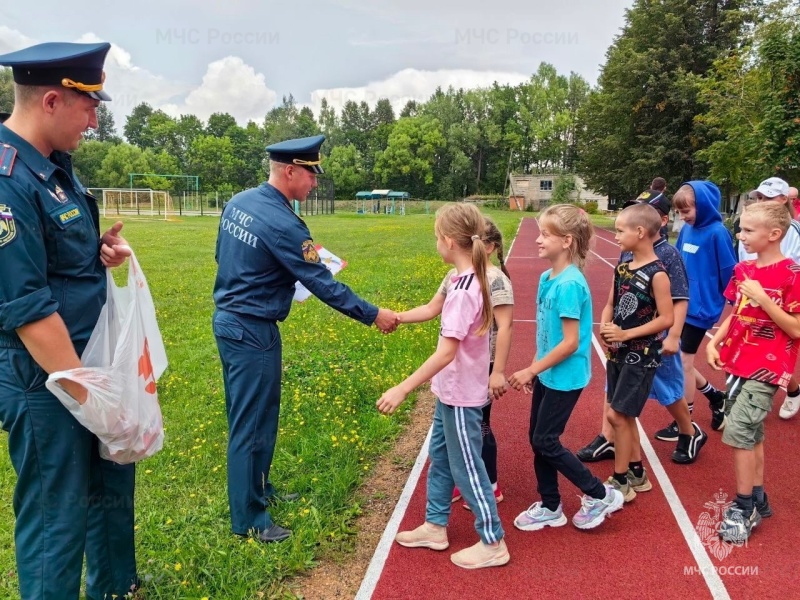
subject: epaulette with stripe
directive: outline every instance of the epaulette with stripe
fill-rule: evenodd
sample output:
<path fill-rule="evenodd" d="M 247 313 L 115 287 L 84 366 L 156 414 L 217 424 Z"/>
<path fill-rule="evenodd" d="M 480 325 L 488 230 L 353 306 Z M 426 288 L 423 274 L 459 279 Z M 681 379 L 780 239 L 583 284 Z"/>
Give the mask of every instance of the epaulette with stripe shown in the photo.
<path fill-rule="evenodd" d="M 17 155 L 17 151 L 14 147 L 7 144 L 2 144 L 0 147 L 0 176 L 9 176 L 11 175 L 15 159 Z"/>

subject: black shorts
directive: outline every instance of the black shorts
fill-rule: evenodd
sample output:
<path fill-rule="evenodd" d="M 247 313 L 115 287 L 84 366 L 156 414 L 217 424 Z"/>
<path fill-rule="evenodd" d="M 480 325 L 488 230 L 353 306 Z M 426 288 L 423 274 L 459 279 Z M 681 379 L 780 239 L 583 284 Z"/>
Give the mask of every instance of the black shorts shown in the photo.
<path fill-rule="evenodd" d="M 696 354 L 707 331 L 706 329 L 701 328 L 685 323 L 682 330 L 681 337 L 681 351 L 687 354 Z"/>
<path fill-rule="evenodd" d="M 655 374 L 657 368 L 645 367 L 641 364 L 627 364 L 623 362 L 616 362 L 608 360 L 607 365 L 607 390 L 610 407 L 617 412 L 632 417 L 639 417 L 648 399 Z"/>

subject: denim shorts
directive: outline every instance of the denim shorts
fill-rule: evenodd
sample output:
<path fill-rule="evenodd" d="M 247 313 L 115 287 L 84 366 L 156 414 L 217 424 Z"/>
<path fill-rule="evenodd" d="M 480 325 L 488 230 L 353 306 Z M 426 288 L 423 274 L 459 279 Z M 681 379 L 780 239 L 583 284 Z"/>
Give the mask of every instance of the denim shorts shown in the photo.
<path fill-rule="evenodd" d="M 630 364 L 614 362 L 609 360 L 606 365 L 607 373 L 607 389 L 609 405 L 615 411 L 630 417 L 638 417 L 641 413 L 647 400 L 657 368 L 651 368 L 638 364 Z"/>
<path fill-rule="evenodd" d="M 661 406 L 669 406 L 680 400 L 684 395 L 684 376 L 680 353 L 672 355 L 661 354 L 661 364 L 656 370 L 649 396 L 649 397 L 658 401 Z"/>
<path fill-rule="evenodd" d="M 728 398 L 726 402 L 727 421 L 722 436 L 722 442 L 735 448 L 748 450 L 752 450 L 755 445 L 764 441 L 764 420 L 772 409 L 774 396 L 778 390 L 778 386 L 758 381 L 729 376 L 728 381 Z"/>

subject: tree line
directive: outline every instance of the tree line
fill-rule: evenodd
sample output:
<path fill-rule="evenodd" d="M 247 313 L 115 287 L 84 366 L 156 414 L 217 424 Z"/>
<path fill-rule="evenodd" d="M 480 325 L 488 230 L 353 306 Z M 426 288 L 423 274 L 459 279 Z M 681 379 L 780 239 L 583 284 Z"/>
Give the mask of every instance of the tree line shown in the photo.
<path fill-rule="evenodd" d="M 439 89 L 425 102 L 408 101 L 397 116 L 388 97 L 372 106 L 348 100 L 338 112 L 324 100 L 317 115 L 307 106 L 299 107 L 291 95 L 266 113 L 262 121 L 240 126 L 229 113 L 215 113 L 205 122 L 193 115 L 170 116 L 146 103 L 138 104 L 126 119 L 120 138 L 107 105 L 98 109 L 98 126 L 73 154 L 78 176 L 90 187 L 129 187 L 131 173 L 161 173 L 198 175 L 202 191 L 235 191 L 256 185 L 266 177 L 264 146 L 289 138 L 325 133 L 324 167 L 340 198 L 352 198 L 357 191 L 382 187 L 407 191 L 417 198 L 453 199 L 467 196 L 500 194 L 506 189 L 507 173 L 580 173 L 590 187 L 619 201 L 636 195 L 656 176 L 666 177 L 673 191 L 682 180 L 711 177 L 728 194 L 749 190 L 765 177 L 777 175 L 797 182 L 800 173 L 800 8 L 790 0 L 637 0 L 626 12 L 624 26 L 609 48 L 595 88 L 577 73 L 561 74 L 551 65 L 543 62 L 527 81 L 515 86 L 497 84 L 482 89 Z M 182 191 L 184 181 L 137 176 L 133 186 Z M 9 110 L 14 103 L 10 70 L 0 71 L 0 110 Z"/>

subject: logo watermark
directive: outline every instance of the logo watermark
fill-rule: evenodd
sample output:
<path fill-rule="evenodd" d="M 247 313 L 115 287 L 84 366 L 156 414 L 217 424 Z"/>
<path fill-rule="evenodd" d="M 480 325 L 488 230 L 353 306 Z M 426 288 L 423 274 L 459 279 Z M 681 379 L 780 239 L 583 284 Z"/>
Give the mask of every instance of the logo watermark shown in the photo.
<path fill-rule="evenodd" d="M 714 500 L 706 502 L 704 506 L 707 510 L 701 513 L 695 525 L 695 530 L 703 545 L 711 556 L 720 561 L 726 560 L 735 547 L 748 547 L 748 534 L 744 521 L 747 517 L 739 513 L 728 515 L 728 509 L 735 503 L 728 500 L 728 494 L 721 489 L 714 496 Z M 711 565 L 703 567 L 696 565 L 683 567 L 683 576 L 702 575 L 707 576 L 713 573 L 718 575 L 737 576 L 759 576 L 759 569 L 758 565 Z M 732 523 L 741 527 L 732 528 L 726 527 L 727 534 L 724 539 L 720 535 L 727 515 Z M 738 523 L 740 517 L 742 522 Z"/>
<path fill-rule="evenodd" d="M 526 31 L 514 28 L 499 29 L 491 28 L 467 28 L 455 30 L 455 44 L 477 44 L 496 45 L 500 44 L 535 45 L 571 45 L 579 43 L 578 31 Z"/>
<path fill-rule="evenodd" d="M 700 575 L 707 576 L 713 573 L 722 576 L 759 576 L 759 566 L 729 565 L 713 565 L 704 569 L 696 565 L 694 566 L 683 566 L 683 576 L 689 576 Z"/>
<path fill-rule="evenodd" d="M 186 28 L 169 28 L 165 29 L 156 29 L 155 44 L 181 44 L 196 45 L 200 44 L 237 45 L 271 45 L 280 43 L 280 34 L 276 31 L 229 31 L 213 28 L 206 29 Z"/>

